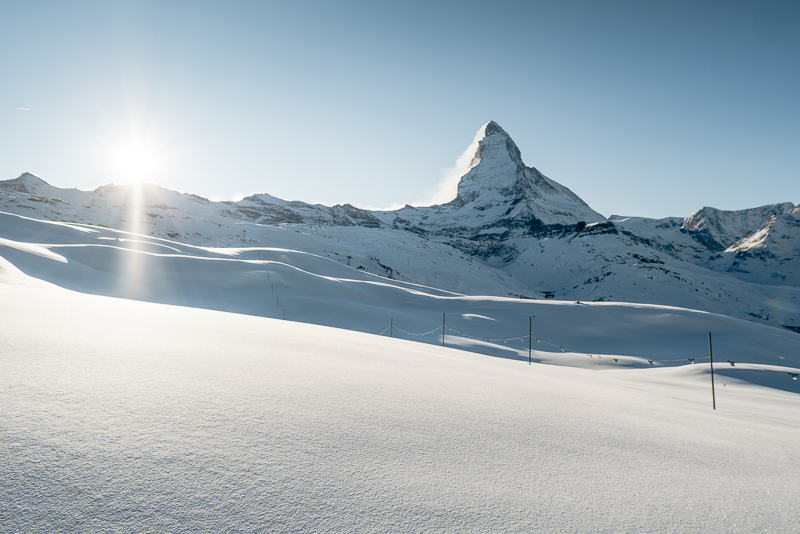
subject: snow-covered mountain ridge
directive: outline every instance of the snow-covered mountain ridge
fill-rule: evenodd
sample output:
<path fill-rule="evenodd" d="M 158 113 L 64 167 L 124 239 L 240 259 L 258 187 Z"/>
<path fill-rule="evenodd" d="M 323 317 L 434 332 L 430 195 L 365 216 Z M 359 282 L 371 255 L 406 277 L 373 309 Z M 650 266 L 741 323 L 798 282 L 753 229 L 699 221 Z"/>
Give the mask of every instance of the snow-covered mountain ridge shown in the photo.
<path fill-rule="evenodd" d="M 459 183 L 457 197 L 449 203 L 426 207 L 406 207 L 393 211 L 368 211 L 349 205 L 324 206 L 278 199 L 267 194 L 249 196 L 237 202 L 213 202 L 195 195 L 178 193 L 153 184 L 101 187 L 93 191 L 56 188 L 30 173 L 0 183 L 0 211 L 41 219 L 103 226 L 203 247 L 273 247 L 277 238 L 288 248 L 323 255 L 351 267 L 388 277 L 466 294 L 481 294 L 540 298 L 553 293 L 557 299 L 638 302 L 679 306 L 788 326 L 800 324 L 800 208 L 789 202 L 739 211 L 725 211 L 706 207 L 685 218 L 653 219 L 599 215 L 570 190 L 524 164 L 517 145 L 499 125 L 491 121 L 484 126 L 473 160 Z"/>

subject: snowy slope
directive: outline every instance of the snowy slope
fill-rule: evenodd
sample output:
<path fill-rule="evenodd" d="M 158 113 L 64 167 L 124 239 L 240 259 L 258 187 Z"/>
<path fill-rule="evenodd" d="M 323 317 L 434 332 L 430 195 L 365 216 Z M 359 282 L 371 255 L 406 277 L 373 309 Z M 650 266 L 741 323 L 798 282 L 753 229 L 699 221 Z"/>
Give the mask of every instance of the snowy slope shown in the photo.
<path fill-rule="evenodd" d="M 711 410 L 708 365 L 618 370 L 577 369 L 496 358 L 366 334 L 284 321 L 78 294 L 63 290 L 0 284 L 0 378 L 0 479 L 0 523 L 7 532 L 509 532 L 797 532 L 798 526 L 793 496 L 800 492 L 800 395 L 740 382 L 733 373 L 747 374 L 738 367 L 716 373 L 717 411 Z M 671 340 L 667 331 L 651 338 L 650 349 Z M 613 342 L 614 334 L 598 327 L 595 337 Z M 711 328 L 713 316 L 701 313 L 700 329 Z M 646 349 L 636 355 L 642 359 L 658 355 Z M 774 333 L 777 329 L 746 325 Z"/>
<path fill-rule="evenodd" d="M 722 251 L 730 247 L 743 236 L 752 235 L 760 229 L 764 222 L 773 217 L 785 215 L 795 209 L 791 203 L 785 203 L 732 212 L 705 207 L 686 218 L 681 228 L 691 234 L 699 241 L 708 243 L 707 248 L 717 252 Z"/>
<path fill-rule="evenodd" d="M 800 209 L 789 203 L 784 203 L 737 211 L 725 211 L 705 207 L 683 220 L 675 218 L 659 220 L 633 218 L 611 217 L 612 221 L 644 237 L 658 239 L 660 244 L 669 246 L 672 254 L 676 257 L 714 271 L 731 275 L 741 280 L 763 284 L 796 286 L 800 285 L 800 271 L 796 262 L 800 255 Z"/>
<path fill-rule="evenodd" d="M 678 366 L 707 357 L 707 332 L 713 332 L 720 359 L 773 366 L 781 355 L 786 366 L 800 367 L 800 336 L 787 330 L 777 329 L 719 315 L 679 308 L 641 304 L 573 302 L 483 296 L 474 289 L 491 284 L 479 275 L 461 279 L 465 292 L 450 291 L 376 275 L 321 255 L 279 247 L 211 249 L 103 228 L 47 222 L 0 214 L 0 223 L 15 230 L 14 239 L 1 239 L 2 257 L 23 274 L 83 292 L 298 321 L 440 344 L 443 313 L 446 345 L 517 360 L 527 360 L 529 317 L 534 317 L 531 332 L 545 362 L 574 366 L 650 367 L 649 363 L 636 355 L 643 352 L 658 355 L 652 366 Z M 274 239 L 317 238 L 273 227 Z M 653 339 L 670 339 L 653 347 Z M 447 269 L 436 254 L 437 267 Z"/>
<path fill-rule="evenodd" d="M 389 212 L 370 212 L 346 204 L 331 207 L 281 200 L 266 194 L 254 195 L 237 202 L 213 202 L 195 195 L 178 193 L 153 184 L 102 187 L 92 192 L 54 188 L 31 174 L 0 182 L 0 211 L 36 219 L 86 224 L 166 239 L 175 244 L 220 248 L 251 247 L 241 257 L 258 260 L 261 248 L 284 248 L 332 259 L 344 265 L 389 278 L 466 295 L 542 298 L 550 292 L 561 300 L 661 304 L 713 312 L 777 326 L 800 326 L 800 209 L 789 203 L 733 212 L 705 208 L 686 218 L 653 219 L 613 216 L 607 220 L 589 208 L 575 193 L 524 164 L 511 136 L 492 121 L 480 129 L 473 158 L 459 184 L 458 197 L 448 204 L 426 207 L 411 207 Z M 51 242 L 45 231 L 29 235 L 16 227 L 22 219 L 2 218 L 0 237 L 33 244 Z M 54 270 L 40 273 L 46 280 L 58 283 Z M 68 286 L 79 290 L 81 281 Z"/>

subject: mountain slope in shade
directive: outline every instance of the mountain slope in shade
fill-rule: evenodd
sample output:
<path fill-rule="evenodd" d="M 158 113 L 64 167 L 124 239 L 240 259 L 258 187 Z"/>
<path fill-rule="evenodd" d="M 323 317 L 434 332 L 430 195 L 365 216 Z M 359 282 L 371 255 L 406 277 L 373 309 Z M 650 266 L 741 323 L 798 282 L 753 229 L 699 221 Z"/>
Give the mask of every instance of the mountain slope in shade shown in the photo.
<path fill-rule="evenodd" d="M 611 217 L 614 223 L 649 239 L 673 256 L 705 268 L 753 283 L 796 287 L 800 285 L 800 209 L 789 202 L 736 211 L 725 211 L 706 207 L 684 219 L 670 218 L 659 220 L 633 218 Z"/>
<path fill-rule="evenodd" d="M 713 208 L 705 207 L 686 218 L 682 224 L 681 229 L 703 244 L 711 251 L 720 252 L 732 246 L 737 242 L 755 233 L 770 219 L 774 217 L 781 217 L 792 212 L 796 207 L 790 203 L 783 203 L 736 211 L 726 211 Z"/>

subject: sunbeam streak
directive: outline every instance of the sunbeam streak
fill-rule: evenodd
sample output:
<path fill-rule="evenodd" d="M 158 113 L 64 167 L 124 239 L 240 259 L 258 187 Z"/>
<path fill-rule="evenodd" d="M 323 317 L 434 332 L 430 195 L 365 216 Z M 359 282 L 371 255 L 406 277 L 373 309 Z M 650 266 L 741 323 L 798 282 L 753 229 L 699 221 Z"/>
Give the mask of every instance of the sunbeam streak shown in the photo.
<path fill-rule="evenodd" d="M 121 278 L 122 282 L 126 287 L 123 288 L 124 293 L 128 298 L 141 299 L 143 294 L 143 289 L 146 284 L 146 274 L 143 264 L 144 260 L 143 255 L 139 253 L 143 247 L 143 242 L 139 240 L 126 240 L 126 247 L 132 253 L 122 255 L 122 271 L 127 274 Z M 136 235 L 142 235 L 144 231 L 143 217 L 144 205 L 144 190 L 146 186 L 141 182 L 135 182 L 127 187 L 128 199 L 125 207 L 127 218 L 126 230 Z"/>

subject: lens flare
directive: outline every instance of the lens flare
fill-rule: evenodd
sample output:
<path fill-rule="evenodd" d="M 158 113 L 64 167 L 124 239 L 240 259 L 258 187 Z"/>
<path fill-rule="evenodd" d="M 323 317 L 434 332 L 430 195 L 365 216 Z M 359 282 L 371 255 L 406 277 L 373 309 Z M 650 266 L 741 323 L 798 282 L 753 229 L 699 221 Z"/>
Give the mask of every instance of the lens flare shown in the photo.
<path fill-rule="evenodd" d="M 124 292 L 128 298 L 137 299 L 146 299 L 144 292 L 147 286 L 145 262 L 147 258 L 143 248 L 147 245 L 139 238 L 145 233 L 143 218 L 145 203 L 145 184 L 140 181 L 120 188 L 124 197 L 121 204 L 126 212 L 126 230 L 132 234 L 129 239 L 121 240 L 126 250 L 122 251 L 121 260 L 123 264 L 123 274 Z"/>

